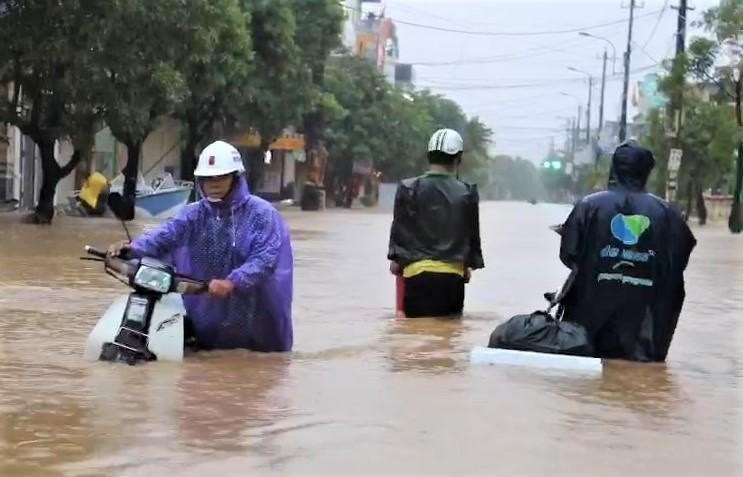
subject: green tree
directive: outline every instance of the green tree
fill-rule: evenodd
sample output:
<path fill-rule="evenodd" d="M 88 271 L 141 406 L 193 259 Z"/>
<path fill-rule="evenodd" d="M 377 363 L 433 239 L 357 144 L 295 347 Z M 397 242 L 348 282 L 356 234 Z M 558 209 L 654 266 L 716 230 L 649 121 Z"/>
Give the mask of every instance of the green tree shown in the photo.
<path fill-rule="evenodd" d="M 734 157 L 736 130 L 734 123 L 731 119 L 733 109 L 726 105 L 694 99 L 688 103 L 688 111 L 686 117 L 686 130 L 683 140 L 684 156 L 680 173 L 680 190 L 687 199 L 686 209 L 688 217 L 691 212 L 695 201 L 700 221 L 703 225 L 706 221 L 706 211 L 702 194 L 707 188 L 732 188 L 732 184 L 725 184 L 725 177 L 732 169 Z"/>
<path fill-rule="evenodd" d="M 386 117 L 391 105 L 390 97 L 392 92 L 390 87 L 372 64 L 365 59 L 353 56 L 342 56 L 331 59 L 327 67 L 324 82 L 326 92 L 332 95 L 338 106 L 333 117 L 328 122 L 326 136 L 329 158 L 326 179 L 332 191 L 334 183 L 349 184 L 352 176 L 353 161 L 386 163 L 387 138 L 385 134 L 390 128 L 390 121 L 398 122 L 392 117 Z M 388 168 L 384 173 L 390 173 Z"/>
<path fill-rule="evenodd" d="M 734 37 L 738 35 L 743 27 L 743 4 L 738 0 L 720 0 L 720 6 L 708 9 L 704 14 L 703 21 L 700 23 L 709 31 L 714 32 L 718 40 Z"/>
<path fill-rule="evenodd" d="M 706 221 L 706 210 L 703 198 L 703 191 L 710 188 L 719 190 L 731 187 L 725 180 L 733 168 L 736 132 L 734 112 L 730 105 L 732 88 L 730 77 L 714 67 L 720 52 L 718 41 L 702 37 L 692 38 L 687 53 L 674 59 L 670 72 L 661 82 L 661 90 L 670 97 L 672 104 L 679 104 L 684 100 L 684 119 L 681 130 L 679 147 L 683 150 L 682 164 L 679 173 L 677 197 L 686 202 L 687 217 L 696 206 L 701 224 Z M 671 118 L 666 112 L 657 110 L 650 113 L 645 141 L 656 157 L 658 163 L 651 179 L 651 188 L 656 194 L 665 195 L 669 148 L 665 132 L 673 128 L 675 118 Z M 719 40 L 729 37 L 738 31 L 737 25 L 743 25 L 743 4 L 735 0 L 723 0 L 719 7 L 707 11 L 701 24 Z"/>
<path fill-rule="evenodd" d="M 458 105 L 450 100 L 426 91 L 412 93 L 404 92 L 390 85 L 373 64 L 366 59 L 352 56 L 342 56 L 331 59 L 326 70 L 325 89 L 337 102 L 338 109 L 333 119 L 328 122 L 327 139 L 331 159 L 328 172 L 329 184 L 349 184 L 354 161 L 372 163 L 382 174 L 385 181 L 394 181 L 421 173 L 427 167 L 426 148 L 429 137 L 438 128 L 447 127 L 459 130 L 465 142 L 465 152 L 461 172 L 463 178 L 487 187 L 491 174 L 491 163 L 488 151 L 494 133 L 477 118 L 467 118 Z"/>
<path fill-rule="evenodd" d="M 73 171 L 91 145 L 93 132 L 99 118 L 99 109 L 91 102 L 90 61 L 92 53 L 98 47 L 97 36 L 100 25 L 95 19 L 102 6 L 95 2 L 80 0 L 61 3 L 36 0 L 15 0 L 4 2 L 0 25 L 0 84 L 10 85 L 10 94 L 3 94 L 0 100 L 0 121 L 16 126 L 38 146 L 41 156 L 42 182 L 35 212 L 29 219 L 37 223 L 51 223 L 54 215 L 54 198 L 58 182 Z M 75 147 L 72 157 L 65 165 L 60 165 L 55 156 L 55 144 L 62 139 L 71 139 Z"/>
<path fill-rule="evenodd" d="M 489 187 L 491 160 L 488 149 L 492 142 L 493 131 L 489 128 L 476 117 L 467 120 L 462 131 L 463 140 L 465 145 L 465 151 L 460 172 L 463 178 L 471 182 L 477 183 L 482 192 Z"/>
<path fill-rule="evenodd" d="M 643 141 L 643 145 L 653 152 L 656 159 L 656 165 L 649 179 L 649 189 L 657 195 L 661 197 L 665 196 L 667 171 L 667 160 L 669 153 L 668 143 L 665 137 L 665 122 L 663 110 L 655 109 L 650 112 L 647 121 L 647 131 Z"/>
<path fill-rule="evenodd" d="M 186 56 L 184 62 L 178 66 L 182 73 L 187 91 L 183 101 L 177 105 L 175 116 L 184 126 L 184 144 L 181 156 L 181 177 L 188 180 L 192 179 L 196 160 L 196 151 L 205 140 L 213 135 L 216 124 L 226 124 L 238 116 L 251 93 L 251 80 L 256 73 L 253 62 L 254 56 L 250 26 L 250 15 L 237 0 L 200 0 L 191 2 L 188 14 L 194 27 L 199 29 L 191 36 L 179 40 L 191 42 L 186 47 L 193 53 Z M 192 54 L 201 48 L 201 54 Z"/>
<path fill-rule="evenodd" d="M 486 193 L 487 197 L 498 200 L 540 200 L 545 194 L 540 175 L 540 171 L 533 162 L 519 157 L 513 157 L 506 155 L 498 155 L 493 158 L 492 167 L 493 185 Z"/>
<path fill-rule="evenodd" d="M 420 174 L 427 166 L 427 142 L 434 129 L 433 120 L 425 106 L 416 95 L 408 93 L 392 88 L 387 100 L 386 113 L 384 128 L 381 132 L 387 139 L 383 138 L 385 148 L 383 154 L 376 159 L 375 166 L 382 172 L 385 181 L 398 180 Z"/>
<path fill-rule="evenodd" d="M 310 80 L 307 86 L 306 105 L 306 111 L 303 118 L 303 128 L 308 152 L 317 147 L 322 140 L 326 120 L 328 115 L 332 115 L 334 108 L 327 105 L 333 100 L 323 95 L 323 87 L 326 65 L 329 55 L 341 46 L 341 36 L 345 14 L 341 3 L 334 0 L 306 0 L 293 3 L 298 26 L 295 36 L 295 40 L 301 52 L 301 56 L 304 69 L 308 72 Z"/>
<path fill-rule="evenodd" d="M 264 167 L 263 154 L 270 144 L 287 126 L 298 125 L 306 108 L 306 86 L 309 82 L 309 73 L 301 67 L 301 52 L 295 40 L 298 27 L 296 21 L 292 0 L 241 0 L 242 7 L 250 16 L 250 29 L 253 52 L 254 73 L 246 85 L 247 90 L 240 104 L 240 113 L 236 116 L 233 127 L 243 129 L 249 128 L 260 134 L 261 144 L 256 148 L 249 150 L 247 159 L 250 185 L 256 188 L 262 176 Z"/>
<path fill-rule="evenodd" d="M 468 121 L 466 116 L 459 105 L 455 102 L 439 95 L 434 94 L 427 90 L 424 90 L 419 93 L 419 101 L 424 104 L 429 114 L 433 120 L 433 125 L 434 129 L 445 128 L 450 128 L 462 133 L 465 129 Z M 473 146 L 466 145 L 468 148 Z"/>
<path fill-rule="evenodd" d="M 203 27 L 191 17 L 189 5 L 177 0 L 159 0 L 155 2 L 141 0 L 109 3 L 103 14 L 106 28 L 101 32 L 102 44 L 100 49 L 96 50 L 97 88 L 99 99 L 105 110 L 105 120 L 114 136 L 127 147 L 127 162 L 124 168 L 124 197 L 132 218 L 141 149 L 147 137 L 159 124 L 162 118 L 175 113 L 177 105 L 186 100 L 188 89 L 181 67 L 189 61 L 183 60 L 189 55 L 204 57 L 208 54 L 208 39 L 206 35 L 201 35 Z"/>

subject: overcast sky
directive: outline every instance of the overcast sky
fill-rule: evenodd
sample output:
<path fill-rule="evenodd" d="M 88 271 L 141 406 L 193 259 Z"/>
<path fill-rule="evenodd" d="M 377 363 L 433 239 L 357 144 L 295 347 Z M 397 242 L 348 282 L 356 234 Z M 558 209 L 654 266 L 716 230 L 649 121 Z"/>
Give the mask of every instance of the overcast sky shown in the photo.
<path fill-rule="evenodd" d="M 553 137 L 559 148 L 565 140 L 565 118 L 575 116 L 579 102 L 585 107 L 588 94 L 587 76 L 567 70 L 569 66 L 591 73 L 597 78 L 593 96 L 592 127 L 597 125 L 602 61 L 600 57 L 606 45 L 611 58 L 612 50 L 605 41 L 580 36 L 577 32 L 531 35 L 532 32 L 583 30 L 609 39 L 617 49 L 616 76 L 612 76 L 611 59 L 607 71 L 605 119 L 614 120 L 619 118 L 622 89 L 622 55 L 626 45 L 629 10 L 629 0 L 386 0 L 386 14 L 396 20 L 402 62 L 415 63 L 416 84 L 442 94 L 458 102 L 468 115 L 477 115 L 495 131 L 496 152 L 521 156 L 537 161 L 544 156 Z M 630 77 L 635 82 L 650 71 L 660 71 L 656 63 L 674 53 L 677 10 L 671 9 L 679 0 L 639 0 L 636 14 L 631 71 L 641 70 Z M 698 20 L 705 9 L 718 4 L 718 0 L 690 0 L 690 21 Z M 448 29 L 495 33 L 531 33 L 527 35 L 507 36 L 446 32 L 407 24 L 403 22 Z M 689 36 L 703 33 L 690 27 Z"/>

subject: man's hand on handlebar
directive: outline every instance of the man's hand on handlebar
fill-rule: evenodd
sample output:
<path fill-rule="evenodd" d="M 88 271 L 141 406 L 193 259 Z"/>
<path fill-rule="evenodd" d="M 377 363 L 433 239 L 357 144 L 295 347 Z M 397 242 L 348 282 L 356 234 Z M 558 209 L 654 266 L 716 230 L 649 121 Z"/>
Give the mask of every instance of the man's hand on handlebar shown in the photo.
<path fill-rule="evenodd" d="M 227 280 L 222 280 L 214 279 L 209 282 L 208 290 L 209 294 L 217 297 L 224 298 L 228 296 L 234 291 L 235 285 L 231 281 Z"/>
<path fill-rule="evenodd" d="M 108 248 L 108 252 L 110 256 L 118 257 L 122 255 L 122 253 L 128 252 L 131 248 L 131 243 L 125 240 L 123 240 L 113 244 Z"/>

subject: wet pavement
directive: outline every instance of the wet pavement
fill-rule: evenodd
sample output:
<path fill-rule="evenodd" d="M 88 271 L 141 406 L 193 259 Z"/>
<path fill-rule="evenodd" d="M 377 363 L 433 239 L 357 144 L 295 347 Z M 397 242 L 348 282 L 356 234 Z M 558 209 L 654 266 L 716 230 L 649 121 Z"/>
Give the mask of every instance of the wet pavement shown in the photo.
<path fill-rule="evenodd" d="M 286 211 L 295 239 L 295 351 L 289 355 L 260 355 L 244 351 L 200 354 L 179 365 L 156 363 L 133 367 L 82 361 L 84 338 L 112 298 L 127 291 L 95 263 L 78 261 L 84 244 L 105 245 L 125 236 L 116 221 L 61 218 L 50 228 L 18 224 L 14 215 L 0 216 L 0 476 L 18 476 L 273 475 L 743 475 L 743 333 L 743 237 L 732 236 L 721 226 L 694 230 L 699 242 L 687 273 L 687 302 L 666 364 L 607 363 L 601 376 L 593 378 L 515 368 L 469 365 L 468 354 L 473 345 L 485 345 L 494 325 L 511 315 L 543 307 L 541 293 L 558 288 L 567 273 L 556 258 L 559 237 L 547 227 L 564 219 L 569 209 L 563 206 L 488 202 L 481 209 L 486 270 L 476 273 L 468 290 L 466 317 L 462 322 L 394 320 L 394 284 L 385 257 L 390 216 L 380 213 L 333 211 L 315 214 Z"/>

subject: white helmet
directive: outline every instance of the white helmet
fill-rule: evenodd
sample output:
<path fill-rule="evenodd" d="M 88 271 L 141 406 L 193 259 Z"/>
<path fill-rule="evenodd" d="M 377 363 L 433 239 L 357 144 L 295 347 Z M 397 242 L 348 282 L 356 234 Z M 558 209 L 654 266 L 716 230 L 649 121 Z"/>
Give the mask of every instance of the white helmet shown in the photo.
<path fill-rule="evenodd" d="M 223 141 L 216 141 L 204 148 L 199 157 L 198 163 L 194 173 L 194 177 L 210 177 L 243 172 L 245 171 L 240 152 L 233 146 Z"/>
<path fill-rule="evenodd" d="M 428 152 L 439 151 L 449 155 L 455 155 L 463 151 L 463 140 L 460 134 L 454 130 L 450 129 L 440 129 L 431 136 L 428 145 Z"/>

